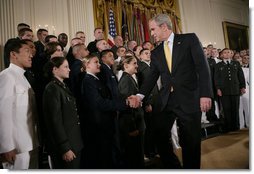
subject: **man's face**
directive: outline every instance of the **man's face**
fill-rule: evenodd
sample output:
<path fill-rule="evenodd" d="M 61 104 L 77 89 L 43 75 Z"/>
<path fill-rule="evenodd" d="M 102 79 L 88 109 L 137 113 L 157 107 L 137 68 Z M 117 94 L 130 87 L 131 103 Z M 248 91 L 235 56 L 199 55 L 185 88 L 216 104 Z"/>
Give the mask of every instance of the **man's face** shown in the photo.
<path fill-rule="evenodd" d="M 85 40 L 86 38 L 84 33 L 78 33 L 76 36 L 76 37 L 81 39 L 84 44 L 85 44 Z"/>
<path fill-rule="evenodd" d="M 121 36 L 117 36 L 115 39 L 115 45 L 118 46 L 116 47 L 123 46 L 123 40 Z"/>
<path fill-rule="evenodd" d="M 18 66 L 22 68 L 30 68 L 32 65 L 32 56 L 31 51 L 28 45 L 27 44 L 23 44 L 21 48 L 19 49 L 19 53 L 12 51 L 11 54 L 11 60 L 12 60 L 11 62 Z"/>
<path fill-rule="evenodd" d="M 66 35 L 60 35 L 59 38 L 59 40 L 58 40 L 60 44 L 64 47 L 66 47 L 66 46 L 68 42 L 68 36 Z"/>
<path fill-rule="evenodd" d="M 226 59 L 230 59 L 231 55 L 231 51 L 229 50 L 224 50 L 222 54 L 222 58 L 226 60 Z"/>
<path fill-rule="evenodd" d="M 119 48 L 117 51 L 117 55 L 118 57 L 122 57 L 125 56 L 126 52 L 126 49 L 123 47 Z"/>
<path fill-rule="evenodd" d="M 34 57 L 36 53 L 36 49 L 34 43 L 32 42 L 27 42 L 28 45 L 31 51 L 32 56 Z"/>
<path fill-rule="evenodd" d="M 73 47 L 78 44 L 82 44 L 82 40 L 80 39 L 75 39 L 77 38 L 71 40 L 71 47 Z"/>
<path fill-rule="evenodd" d="M 151 34 L 152 37 L 154 38 L 155 42 L 163 41 L 162 35 L 163 29 L 162 31 L 162 27 L 158 26 L 154 20 L 153 20 L 149 22 L 149 27 Z"/>
<path fill-rule="evenodd" d="M 244 55 L 246 56 L 242 57 L 242 63 L 245 64 L 249 64 L 249 56 L 248 55 Z"/>
<path fill-rule="evenodd" d="M 104 63 L 108 65 L 108 66 L 112 66 L 114 63 L 114 56 L 112 52 L 108 52 L 105 56 L 104 55 L 102 59 L 103 63 Z"/>
<path fill-rule="evenodd" d="M 105 38 L 104 37 L 104 31 L 103 33 L 102 29 L 97 29 L 94 34 L 94 35 L 97 41 L 98 40 Z"/>
<path fill-rule="evenodd" d="M 45 39 L 48 34 L 48 32 L 44 31 L 42 31 L 41 36 L 41 40 L 44 44 L 45 43 Z"/>
<path fill-rule="evenodd" d="M 102 51 L 110 48 L 108 43 L 104 40 L 100 40 L 96 45 L 99 51 L 101 52 Z"/>
<path fill-rule="evenodd" d="M 146 50 L 142 51 L 142 53 L 140 55 L 141 60 L 148 61 L 152 60 L 151 59 L 151 54 L 150 50 Z"/>
<path fill-rule="evenodd" d="M 26 33 L 21 37 L 22 40 L 26 39 L 33 40 L 33 33 L 29 31 L 24 32 Z"/>

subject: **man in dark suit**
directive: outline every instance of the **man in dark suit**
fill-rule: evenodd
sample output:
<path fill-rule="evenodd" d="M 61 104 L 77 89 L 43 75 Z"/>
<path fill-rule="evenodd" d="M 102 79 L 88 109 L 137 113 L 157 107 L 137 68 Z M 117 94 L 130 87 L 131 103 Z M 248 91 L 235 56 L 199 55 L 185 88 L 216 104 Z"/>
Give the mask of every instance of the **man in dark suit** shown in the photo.
<path fill-rule="evenodd" d="M 207 54 L 208 50 L 206 47 L 203 47 L 203 50 L 205 55 L 207 59 L 210 70 L 211 77 L 212 81 L 212 86 L 213 92 L 214 94 L 214 99 L 213 99 L 212 100 L 212 105 L 210 110 L 206 113 L 207 119 L 209 122 L 218 121 L 219 115 L 217 116 L 215 112 L 215 101 L 214 101 L 215 98 L 217 100 L 216 90 L 214 82 L 214 71 L 216 63 L 217 62 L 213 59 L 214 58 L 210 56 L 210 52 L 209 54 Z"/>
<path fill-rule="evenodd" d="M 183 168 L 200 168 L 201 142 L 201 112 L 207 112 L 211 106 L 211 98 L 213 95 L 211 83 L 209 67 L 198 38 L 195 34 L 183 34 L 179 35 L 172 32 L 172 24 L 168 15 L 164 14 L 159 14 L 151 19 L 149 22 L 150 31 L 156 42 L 163 42 L 152 51 L 151 58 L 151 68 L 150 77 L 141 87 L 140 94 L 135 95 L 137 103 L 131 107 L 136 107 L 142 98 L 148 97 L 150 92 L 155 85 L 159 76 L 161 76 L 162 87 L 161 87 L 158 99 L 161 103 L 160 108 L 161 113 L 155 118 L 156 142 L 160 156 L 165 168 L 181 168 L 180 163 L 176 156 L 173 152 L 173 148 L 170 139 L 170 131 L 174 122 L 177 118 L 179 128 L 180 142 L 182 149 Z"/>
<path fill-rule="evenodd" d="M 100 40 L 104 38 L 104 33 L 102 29 L 103 28 L 95 28 L 94 30 L 94 34 L 95 40 L 89 43 L 87 47 L 90 53 L 90 54 L 98 52 L 98 50 L 96 46 L 97 41 Z"/>

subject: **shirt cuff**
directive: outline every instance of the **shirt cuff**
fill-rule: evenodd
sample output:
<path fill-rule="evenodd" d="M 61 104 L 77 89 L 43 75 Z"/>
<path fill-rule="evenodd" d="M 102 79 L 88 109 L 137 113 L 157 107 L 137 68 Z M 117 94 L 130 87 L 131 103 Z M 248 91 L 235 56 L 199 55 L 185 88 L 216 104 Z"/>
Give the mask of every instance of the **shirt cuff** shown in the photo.
<path fill-rule="evenodd" d="M 141 102 L 143 100 L 145 96 L 142 94 L 135 94 L 141 98 Z"/>

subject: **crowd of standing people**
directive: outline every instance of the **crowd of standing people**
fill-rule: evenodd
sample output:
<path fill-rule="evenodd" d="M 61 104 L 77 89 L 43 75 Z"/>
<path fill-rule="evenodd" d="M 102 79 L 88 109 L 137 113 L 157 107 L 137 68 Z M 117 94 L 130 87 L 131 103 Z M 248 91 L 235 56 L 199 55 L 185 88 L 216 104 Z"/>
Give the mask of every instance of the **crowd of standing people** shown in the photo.
<path fill-rule="evenodd" d="M 94 34 L 95 40 L 86 45 L 85 33 L 81 31 L 76 32 L 76 37 L 71 39 L 69 51 L 67 51 L 68 36 L 65 32 L 57 36 L 49 35 L 47 29 L 37 29 L 37 35 L 38 41 L 33 42 L 33 32 L 29 25 L 22 23 L 18 25 L 18 37 L 10 39 L 6 42 L 4 49 L 4 57 L 5 69 L 0 74 L 0 161 L 4 169 L 36 169 L 43 168 L 44 154 L 48 155 L 49 167 L 53 169 L 143 169 L 145 160 L 159 155 L 164 169 L 199 169 L 201 158 L 201 116 L 206 115 L 209 122 L 223 119 L 225 133 L 249 126 L 249 55 L 246 49 L 239 53 L 226 48 L 220 51 L 212 46 L 203 47 L 195 33 L 183 34 L 173 34 L 171 20 L 167 14 L 159 14 L 149 20 L 149 28 L 155 43 L 146 41 L 139 46 L 135 40 L 130 40 L 125 43 L 120 35 L 114 37 L 114 46 L 111 47 L 105 39 L 102 28 L 94 28 Z M 177 158 L 174 149 L 182 147 L 182 162 Z"/>

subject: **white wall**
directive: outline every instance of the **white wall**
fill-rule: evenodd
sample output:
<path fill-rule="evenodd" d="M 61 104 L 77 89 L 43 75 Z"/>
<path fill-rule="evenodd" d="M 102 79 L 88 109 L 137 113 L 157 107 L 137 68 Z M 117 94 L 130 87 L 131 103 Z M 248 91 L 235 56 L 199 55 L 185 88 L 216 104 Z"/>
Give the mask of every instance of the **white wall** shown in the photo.
<path fill-rule="evenodd" d="M 248 0 L 179 0 L 179 4 L 180 8 L 181 18 L 183 33 L 188 33 L 192 32 L 196 33 L 204 47 L 205 45 L 206 47 L 209 43 L 214 44 L 215 47 L 220 48 L 224 48 L 225 46 L 223 31 L 222 22 L 226 21 L 238 24 L 249 26 L 249 11 Z"/>
<path fill-rule="evenodd" d="M 84 31 L 86 34 L 86 44 L 95 39 L 94 38 L 93 33 L 94 28 L 93 11 L 93 7 L 92 0 L 0 0 L 0 65 L 0 71 L 3 67 L 3 46 L 9 38 L 17 37 L 17 33 L 16 28 L 17 24 L 23 22 L 29 24 L 34 32 L 35 38 L 36 41 L 36 30 L 39 28 L 47 28 L 50 34 L 58 35 L 62 32 L 66 33 L 69 37 L 69 42 L 75 35 L 76 31 Z"/>

